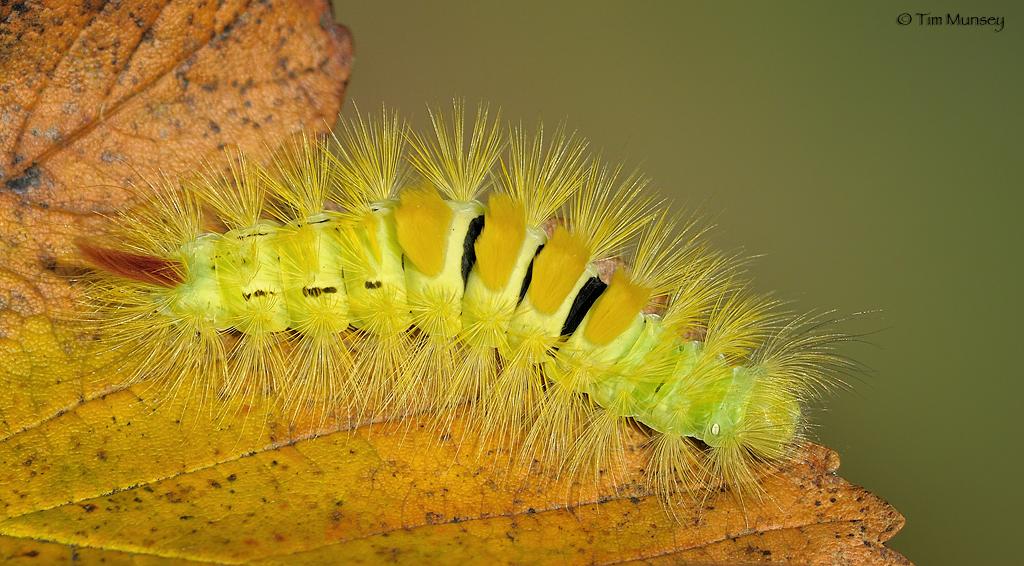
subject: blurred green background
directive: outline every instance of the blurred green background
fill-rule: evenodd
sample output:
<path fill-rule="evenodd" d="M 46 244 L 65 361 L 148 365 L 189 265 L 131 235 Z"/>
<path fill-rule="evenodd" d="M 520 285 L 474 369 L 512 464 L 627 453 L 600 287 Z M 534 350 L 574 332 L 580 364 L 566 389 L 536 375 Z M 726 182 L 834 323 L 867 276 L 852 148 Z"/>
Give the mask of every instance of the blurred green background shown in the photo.
<path fill-rule="evenodd" d="M 873 371 L 823 404 L 816 436 L 842 454 L 842 475 L 886 498 L 907 517 L 907 526 L 890 545 L 920 564 L 1006 563 L 1019 559 L 1017 527 L 1022 506 L 1020 439 L 1024 373 L 1018 360 L 1021 301 L 1022 108 L 1024 97 L 1024 7 L 1010 2 L 702 3 L 678 2 L 335 2 L 336 15 L 354 34 L 358 54 L 348 98 L 368 110 L 385 103 L 422 119 L 425 103 L 444 104 L 455 96 L 500 105 L 508 119 L 556 123 L 565 119 L 611 159 L 642 167 L 681 211 L 700 206 L 717 226 L 712 238 L 722 246 L 766 255 L 752 268 L 760 287 L 794 300 L 800 308 L 835 308 L 844 313 L 880 309 L 856 327 L 873 330 L 871 345 L 848 350 Z M 932 27 L 896 24 L 901 12 L 957 12 L 1006 17 L 1005 29 Z"/>

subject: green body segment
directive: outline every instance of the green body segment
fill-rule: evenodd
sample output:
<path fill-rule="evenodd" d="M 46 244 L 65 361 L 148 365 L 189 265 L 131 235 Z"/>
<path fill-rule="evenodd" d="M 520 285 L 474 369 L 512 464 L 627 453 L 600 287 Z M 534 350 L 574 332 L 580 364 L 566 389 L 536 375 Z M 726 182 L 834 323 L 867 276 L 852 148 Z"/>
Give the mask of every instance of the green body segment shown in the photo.
<path fill-rule="evenodd" d="M 342 234 L 337 222 L 333 222 L 332 214 L 322 213 L 309 218 L 293 229 L 288 227 L 279 231 L 277 246 L 280 258 L 282 283 L 285 303 L 292 328 L 302 331 L 315 328 L 338 333 L 349 326 L 349 313 L 348 294 L 345 285 Z"/>
<path fill-rule="evenodd" d="M 505 339 L 519 303 L 524 281 L 530 269 L 531 263 L 537 251 L 546 242 L 546 235 L 542 230 L 535 228 L 528 228 L 520 245 L 512 272 L 504 287 L 496 290 L 490 290 L 475 270 L 470 272 L 465 288 L 463 300 L 462 324 L 464 329 L 472 329 L 475 338 L 481 346 L 497 348 L 506 343 Z"/>
<path fill-rule="evenodd" d="M 412 324 L 408 306 L 401 248 L 398 241 L 394 218 L 394 201 L 374 204 L 372 211 L 350 226 L 341 226 L 343 232 L 347 229 L 347 246 L 341 250 L 345 263 L 345 283 L 349 298 L 352 326 L 374 334 L 389 335 L 405 332 Z"/>
<path fill-rule="evenodd" d="M 558 341 L 561 336 L 563 325 L 568 317 L 574 300 L 589 280 L 597 276 L 597 272 L 593 265 L 589 265 L 578 278 L 566 298 L 554 312 L 549 314 L 539 311 L 531 300 L 528 293 L 520 302 L 515 311 L 509 328 L 502 355 L 507 358 L 515 357 L 529 363 L 542 364 L 549 360 L 548 352 Z"/>
<path fill-rule="evenodd" d="M 574 386 L 582 393 L 593 395 L 599 383 L 607 383 L 609 374 L 618 373 L 620 362 L 635 346 L 645 326 L 645 319 L 638 315 L 629 326 L 617 337 L 607 344 L 595 345 L 586 338 L 583 330 L 590 321 L 589 312 L 584 318 L 579 327 L 559 348 L 559 355 L 549 358 L 545 363 L 545 375 L 552 381 Z M 607 408 L 620 404 L 623 398 L 620 391 L 605 390 L 605 403 L 598 403 Z M 637 353 L 641 359 L 651 352 Z"/>
<path fill-rule="evenodd" d="M 634 322 L 610 343 L 596 347 L 578 331 L 560 343 L 562 328 L 576 295 L 597 270 L 588 265 L 561 306 L 552 314 L 540 313 L 521 292 L 533 257 L 546 238 L 540 229 L 528 228 L 508 284 L 499 290 L 488 289 L 473 272 L 463 280 L 463 256 L 469 224 L 482 213 L 479 203 L 449 202 L 454 214 L 447 240 L 444 267 L 436 277 L 426 277 L 404 262 L 395 227 L 394 202 L 377 203 L 359 220 L 327 212 L 284 226 L 269 221 L 223 234 L 204 234 L 181 248 L 180 253 L 187 280 L 173 290 L 167 307 L 175 316 L 204 318 L 220 330 L 233 328 L 244 333 L 298 331 L 315 322 L 339 332 L 351 326 L 373 335 L 394 335 L 435 314 L 436 326 L 420 329 L 447 338 L 460 337 L 472 346 L 497 348 L 503 357 L 527 355 L 527 363 L 544 364 L 546 377 L 556 382 L 573 371 L 589 372 L 589 379 L 571 382 L 600 405 L 623 417 L 631 417 L 660 433 L 697 438 L 713 446 L 751 428 L 759 428 L 773 444 L 783 445 L 794 437 L 800 415 L 798 399 L 784 387 L 772 383 L 764 368 L 733 367 L 723 359 L 705 355 L 701 342 L 684 340 L 656 315 L 638 313 Z M 416 313 L 417 306 L 436 305 L 439 297 L 445 307 L 438 313 Z M 559 356 L 549 355 L 557 344 Z"/>
<path fill-rule="evenodd" d="M 627 333 L 613 341 L 609 346 L 621 343 L 624 348 L 622 355 L 616 360 L 611 370 L 594 382 L 587 393 L 601 406 L 616 411 L 621 417 L 640 417 L 643 408 L 650 404 L 649 400 L 657 390 L 670 376 L 666 370 L 674 369 L 669 365 L 676 360 L 677 354 L 673 351 L 668 351 L 660 345 L 667 337 L 660 317 L 656 315 L 642 315 L 638 317 L 639 329 L 637 335 L 632 338 L 626 337 Z"/>
<path fill-rule="evenodd" d="M 232 328 L 230 315 L 221 296 L 222 292 L 217 276 L 216 245 L 223 235 L 208 233 L 200 236 L 182 247 L 180 254 L 186 275 L 185 282 L 172 290 L 172 298 L 167 308 L 170 315 L 203 320 L 220 330 Z"/>
<path fill-rule="evenodd" d="M 713 447 L 719 441 L 720 437 L 726 436 L 739 428 L 746 412 L 758 370 L 744 367 L 732 367 L 725 391 L 717 405 L 711 413 L 708 420 L 704 425 L 704 431 L 699 437 Z"/>
<path fill-rule="evenodd" d="M 465 284 L 462 271 L 462 261 L 466 236 L 472 222 L 483 214 L 483 206 L 477 202 L 446 201 L 453 213 L 445 244 L 444 263 L 440 273 L 432 277 L 423 274 L 410 262 L 405 267 L 406 291 L 412 317 L 415 323 L 431 337 L 454 338 L 462 329 L 461 317 Z"/>
<path fill-rule="evenodd" d="M 281 258 L 279 249 L 281 236 L 280 225 L 272 221 L 265 220 L 252 227 L 229 231 L 215 244 L 215 260 L 218 267 L 217 277 L 221 290 L 221 298 L 228 312 L 232 325 L 243 333 L 252 334 L 283 331 L 289 328 L 291 322 L 285 297 L 284 283 L 281 271 Z"/>

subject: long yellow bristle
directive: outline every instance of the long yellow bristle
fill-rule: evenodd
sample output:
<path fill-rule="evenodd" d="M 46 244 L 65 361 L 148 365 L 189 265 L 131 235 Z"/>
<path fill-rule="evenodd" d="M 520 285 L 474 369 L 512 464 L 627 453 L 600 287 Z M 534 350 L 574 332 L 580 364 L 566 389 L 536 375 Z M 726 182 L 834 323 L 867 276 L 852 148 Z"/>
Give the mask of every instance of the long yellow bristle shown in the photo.
<path fill-rule="evenodd" d="M 560 475 L 563 466 L 586 423 L 591 420 L 595 407 L 589 399 L 580 392 L 579 384 L 585 380 L 585 374 L 570 372 L 563 383 L 548 383 L 542 396 L 536 400 L 536 405 L 529 419 L 529 430 L 519 447 L 520 458 L 527 462 L 536 461 Z"/>
<path fill-rule="evenodd" d="M 500 122 L 500 112 L 491 120 L 487 106 L 482 105 L 477 108 L 475 118 L 467 136 L 464 103 L 455 100 L 450 120 L 443 112 L 430 110 L 433 138 L 424 137 L 414 133 L 412 137 L 410 160 L 414 168 L 441 193 L 449 199 L 459 201 L 471 201 L 484 189 L 492 168 L 498 158 L 503 146 L 501 131 L 498 126 Z"/>
<path fill-rule="evenodd" d="M 508 155 L 501 162 L 501 190 L 523 209 L 527 226 L 538 226 L 554 216 L 581 185 L 585 168 L 583 156 L 587 143 L 561 127 L 555 130 L 551 140 L 546 144 L 543 126 L 538 126 L 533 138 L 529 139 L 522 126 L 517 126 L 511 131 Z"/>
<path fill-rule="evenodd" d="M 776 312 L 780 301 L 751 293 L 742 288 L 736 291 L 720 297 L 709 318 L 704 339 L 704 353 L 708 359 L 721 356 L 734 360 L 742 360 L 759 347 L 768 339 L 780 315 Z"/>
<path fill-rule="evenodd" d="M 325 146 L 327 141 L 313 138 L 304 132 L 287 142 L 274 155 L 272 167 L 263 171 L 264 181 L 271 195 L 283 204 L 283 209 L 275 203 L 270 204 L 276 218 L 285 222 L 296 218 L 304 219 L 323 211 L 331 186 L 334 161 Z"/>
<path fill-rule="evenodd" d="M 698 494 L 707 489 L 707 464 L 701 450 L 688 438 L 678 436 L 655 433 L 650 442 L 649 460 L 646 479 L 650 489 L 658 495 L 668 514 L 675 515 L 679 496 Z M 694 506 L 694 501 L 682 501 L 683 505 Z"/>
<path fill-rule="evenodd" d="M 670 216 L 674 213 L 666 207 L 639 231 L 632 253 L 626 255 L 628 277 L 633 283 L 648 288 L 652 296 L 661 296 L 679 288 L 696 273 L 703 271 L 707 262 L 715 262 L 715 255 L 709 252 L 701 243 L 704 230 L 697 229 L 698 223 L 694 220 L 680 227 Z"/>
<path fill-rule="evenodd" d="M 593 161 L 579 189 L 568 201 L 566 219 L 568 225 L 573 234 L 582 239 L 589 251 L 592 259 L 606 258 L 623 251 L 632 237 L 648 223 L 655 200 L 643 193 L 649 181 L 636 174 L 623 176 L 621 168 L 612 168 Z"/>
<path fill-rule="evenodd" d="M 246 156 L 238 152 L 228 152 L 228 167 L 226 171 L 219 170 L 211 164 L 206 164 L 198 176 L 188 181 L 187 188 L 196 194 L 200 201 L 214 209 L 219 219 L 230 229 L 240 229 L 254 225 L 264 215 L 266 196 L 265 176 L 259 166 Z"/>
<path fill-rule="evenodd" d="M 389 200 L 396 196 L 405 176 L 403 157 L 405 145 L 407 126 L 396 113 L 383 108 L 378 116 L 366 116 L 358 113 L 354 118 L 341 121 L 341 127 L 333 137 L 332 152 L 327 158 L 333 162 L 330 168 L 332 179 L 329 197 L 346 211 L 354 213 L 364 213 L 369 203 Z"/>
<path fill-rule="evenodd" d="M 122 248 L 136 253 L 154 255 L 160 257 L 173 257 L 183 245 L 193 240 L 201 231 L 201 209 L 194 192 L 182 191 L 179 184 L 162 176 L 153 182 L 145 182 L 135 187 L 138 205 L 119 212 L 111 218 L 110 240 L 116 242 Z"/>

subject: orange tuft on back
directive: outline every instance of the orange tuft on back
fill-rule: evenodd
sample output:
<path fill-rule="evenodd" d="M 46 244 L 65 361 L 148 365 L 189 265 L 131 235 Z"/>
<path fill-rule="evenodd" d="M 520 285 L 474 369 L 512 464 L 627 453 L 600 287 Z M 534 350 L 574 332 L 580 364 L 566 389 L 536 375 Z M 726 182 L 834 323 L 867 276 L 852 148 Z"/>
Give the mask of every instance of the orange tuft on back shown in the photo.
<path fill-rule="evenodd" d="M 566 299 L 584 270 L 590 258 L 590 251 L 577 235 L 572 234 L 563 226 L 557 226 L 543 249 L 534 259 L 532 279 L 527 293 L 536 310 L 545 314 L 553 314 Z"/>
<path fill-rule="evenodd" d="M 476 252 L 477 270 L 486 286 L 493 291 L 499 291 L 506 286 L 517 261 L 519 252 L 525 237 L 525 213 L 521 205 L 514 203 L 508 195 L 499 193 L 490 195 L 485 213 L 484 227 L 474 246 Z"/>
<path fill-rule="evenodd" d="M 420 272 L 429 277 L 433 277 L 440 273 L 444 265 L 447 237 L 453 214 L 446 202 L 433 189 L 418 188 L 408 190 L 402 193 L 399 205 L 395 210 L 395 217 L 398 240 L 405 254 Z"/>

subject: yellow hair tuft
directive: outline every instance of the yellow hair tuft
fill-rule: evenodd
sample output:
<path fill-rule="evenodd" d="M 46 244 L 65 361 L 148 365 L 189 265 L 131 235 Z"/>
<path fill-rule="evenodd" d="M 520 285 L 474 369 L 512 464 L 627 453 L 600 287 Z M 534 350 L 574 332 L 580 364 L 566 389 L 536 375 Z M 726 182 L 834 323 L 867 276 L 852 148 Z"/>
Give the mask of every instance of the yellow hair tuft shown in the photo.
<path fill-rule="evenodd" d="M 407 126 L 395 113 L 382 108 L 379 117 L 358 114 L 353 118 L 341 121 L 341 127 L 333 137 L 332 153 L 327 156 L 332 162 L 330 169 L 331 179 L 329 197 L 346 211 L 354 213 L 364 213 L 371 203 L 385 201 L 395 197 L 405 177 L 403 162 Z"/>
<path fill-rule="evenodd" d="M 553 217 L 580 186 L 585 170 L 583 156 L 587 143 L 561 128 L 556 129 L 551 141 L 545 145 L 544 128 L 539 125 L 533 139 L 529 139 L 521 125 L 512 130 L 508 154 L 501 162 L 501 189 L 525 213 L 525 221 L 528 226 L 538 226 Z"/>
<path fill-rule="evenodd" d="M 649 181 L 636 174 L 622 176 L 621 167 L 612 168 L 593 161 L 590 166 L 579 189 L 569 200 L 566 220 L 571 232 L 583 241 L 591 255 L 591 259 L 603 259 L 623 251 L 633 236 L 648 224 L 655 201 L 642 193 Z"/>
<path fill-rule="evenodd" d="M 499 125 L 501 112 L 491 121 L 487 106 L 479 105 L 467 139 L 464 103 L 455 100 L 450 121 L 440 112 L 430 111 L 434 137 L 427 138 L 414 133 L 412 137 L 410 161 L 419 174 L 447 198 L 458 201 L 471 201 L 484 188 L 493 166 L 502 150 L 503 142 Z"/>

